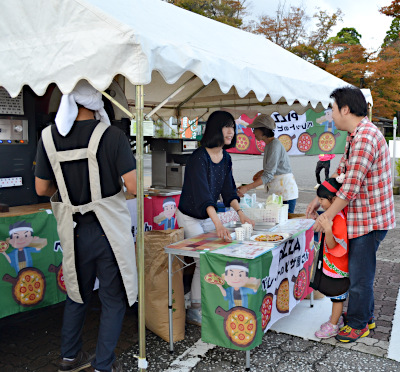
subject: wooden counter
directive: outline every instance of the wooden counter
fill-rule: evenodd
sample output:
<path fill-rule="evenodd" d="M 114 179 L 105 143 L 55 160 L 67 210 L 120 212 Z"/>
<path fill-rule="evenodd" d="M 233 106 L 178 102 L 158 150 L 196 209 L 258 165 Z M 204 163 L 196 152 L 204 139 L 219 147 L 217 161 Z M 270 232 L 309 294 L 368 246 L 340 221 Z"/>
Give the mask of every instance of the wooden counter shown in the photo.
<path fill-rule="evenodd" d="M 43 203 L 39 204 L 28 205 L 12 207 L 9 208 L 9 212 L 6 212 L 0 213 L 0 217 L 12 217 L 30 214 L 36 213 L 41 209 L 51 209 L 51 207 L 50 203 Z"/>

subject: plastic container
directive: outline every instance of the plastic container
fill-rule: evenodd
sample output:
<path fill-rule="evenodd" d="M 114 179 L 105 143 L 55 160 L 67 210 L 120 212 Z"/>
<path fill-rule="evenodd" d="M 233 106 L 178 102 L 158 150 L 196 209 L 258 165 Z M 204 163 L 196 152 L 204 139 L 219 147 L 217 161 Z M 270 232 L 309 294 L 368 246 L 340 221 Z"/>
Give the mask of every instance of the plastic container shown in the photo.
<path fill-rule="evenodd" d="M 288 204 L 283 204 L 282 206 L 276 205 L 269 205 L 262 209 L 256 208 L 245 208 L 245 215 L 252 219 L 256 222 L 281 224 L 288 220 Z"/>

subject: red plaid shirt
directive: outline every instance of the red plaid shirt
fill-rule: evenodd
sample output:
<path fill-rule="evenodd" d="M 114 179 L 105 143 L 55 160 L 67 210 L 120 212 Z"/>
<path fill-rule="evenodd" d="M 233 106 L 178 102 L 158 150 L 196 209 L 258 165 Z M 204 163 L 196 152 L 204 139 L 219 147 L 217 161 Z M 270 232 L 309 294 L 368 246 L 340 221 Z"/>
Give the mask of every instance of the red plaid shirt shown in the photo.
<path fill-rule="evenodd" d="M 337 170 L 337 174 L 345 173 L 345 179 L 342 186 L 336 196 L 349 201 L 347 216 L 347 222 L 348 238 L 350 239 L 362 236 L 374 230 L 387 230 L 395 227 L 395 219 L 394 204 L 392 188 L 389 150 L 385 139 L 379 129 L 364 117 L 353 132 L 347 136 L 345 150 Z"/>

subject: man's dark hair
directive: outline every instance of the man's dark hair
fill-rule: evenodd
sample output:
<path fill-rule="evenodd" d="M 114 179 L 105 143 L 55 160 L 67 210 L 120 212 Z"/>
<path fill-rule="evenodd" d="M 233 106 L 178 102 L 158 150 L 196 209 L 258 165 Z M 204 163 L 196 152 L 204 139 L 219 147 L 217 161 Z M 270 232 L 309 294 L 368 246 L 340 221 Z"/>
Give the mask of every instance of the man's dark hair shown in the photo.
<path fill-rule="evenodd" d="M 363 117 L 367 115 L 368 108 L 367 103 L 363 94 L 359 88 L 348 86 L 349 87 L 337 88 L 331 93 L 330 98 L 334 99 L 340 111 L 340 109 L 345 106 L 348 106 L 351 113 L 359 117 Z"/>
<path fill-rule="evenodd" d="M 274 137 L 274 131 L 268 128 L 264 127 L 256 127 L 258 128 L 254 128 L 254 130 L 257 129 L 261 131 L 264 137 L 265 136 L 269 138 Z"/>
<path fill-rule="evenodd" d="M 206 123 L 205 131 L 200 143 L 203 147 L 213 148 L 218 147 L 223 145 L 223 148 L 226 149 L 232 148 L 236 146 L 236 126 L 234 118 L 229 112 L 223 111 L 214 111 L 209 117 Z M 230 145 L 224 145 L 224 137 L 222 131 L 223 127 L 230 127 L 234 129 L 234 133 L 232 141 Z"/>

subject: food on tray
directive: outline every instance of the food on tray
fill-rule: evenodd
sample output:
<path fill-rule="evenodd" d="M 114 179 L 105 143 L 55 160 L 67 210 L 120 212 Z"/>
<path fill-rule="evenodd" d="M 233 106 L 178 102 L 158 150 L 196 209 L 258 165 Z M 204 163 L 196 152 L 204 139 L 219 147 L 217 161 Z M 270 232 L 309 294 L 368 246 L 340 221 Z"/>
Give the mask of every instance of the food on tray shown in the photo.
<path fill-rule="evenodd" d="M 218 284 L 223 285 L 225 282 L 225 280 L 218 275 L 212 272 L 205 275 L 204 280 L 209 283 L 212 284 Z"/>
<path fill-rule="evenodd" d="M 262 234 L 257 236 L 256 236 L 254 240 L 256 241 L 263 242 L 273 242 L 280 241 L 284 240 L 284 237 L 282 235 L 276 234 Z"/>
<path fill-rule="evenodd" d="M 293 276 L 292 278 L 292 282 L 295 282 L 293 292 L 294 297 L 296 300 L 300 300 L 303 296 L 307 286 L 307 273 L 305 268 L 301 269 L 297 277 Z"/>
<path fill-rule="evenodd" d="M 340 136 L 340 134 L 338 131 L 335 135 L 330 132 L 325 132 L 320 135 L 320 136 L 318 140 L 318 145 L 321 151 L 326 152 L 328 152 L 332 151 L 336 144 L 336 137 Z"/>
<path fill-rule="evenodd" d="M 268 324 L 271 318 L 272 307 L 273 303 L 273 293 L 269 293 L 264 296 L 261 307 L 260 306 L 260 311 L 262 315 L 262 330 L 264 331 Z"/>
<path fill-rule="evenodd" d="M 314 136 L 315 137 L 316 137 L 316 133 L 315 133 L 312 135 L 306 132 L 304 132 L 299 136 L 297 144 L 298 150 L 302 152 L 306 152 L 310 150 L 312 146 Z"/>
<path fill-rule="evenodd" d="M 288 313 L 289 311 L 289 282 L 287 278 L 286 278 L 281 281 L 281 282 L 278 288 L 275 293 L 277 297 L 276 300 L 276 307 L 278 312 L 283 313 Z"/>
<path fill-rule="evenodd" d="M 240 306 L 234 307 L 230 311 L 225 311 L 222 307 L 218 306 L 216 309 L 216 314 L 221 315 L 224 319 L 224 330 L 226 335 L 231 342 L 235 345 L 239 347 L 248 347 L 253 341 L 256 334 L 257 328 L 257 320 L 255 312 L 246 308 Z"/>

